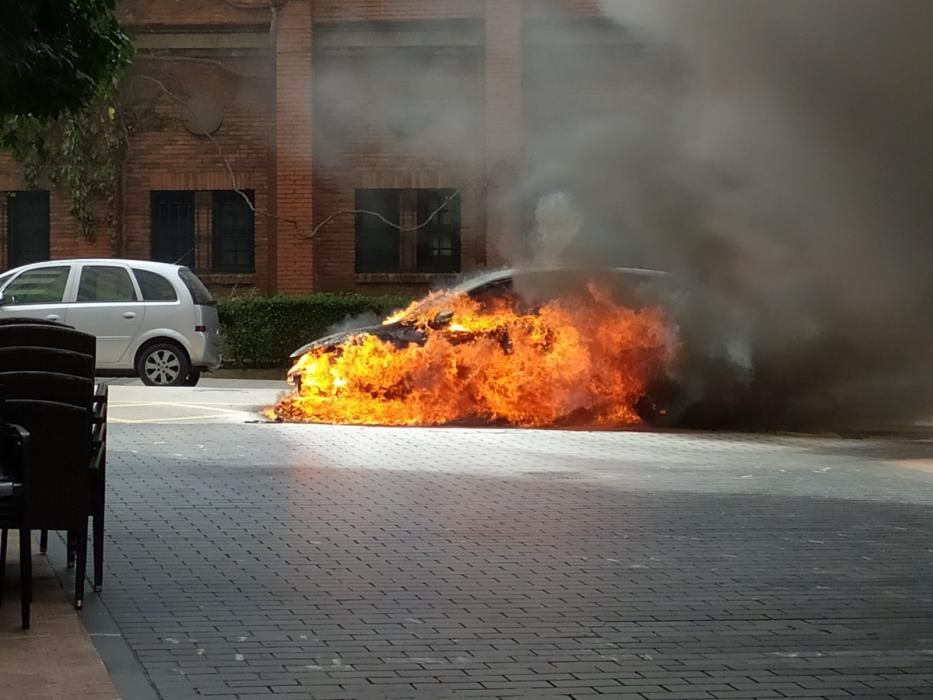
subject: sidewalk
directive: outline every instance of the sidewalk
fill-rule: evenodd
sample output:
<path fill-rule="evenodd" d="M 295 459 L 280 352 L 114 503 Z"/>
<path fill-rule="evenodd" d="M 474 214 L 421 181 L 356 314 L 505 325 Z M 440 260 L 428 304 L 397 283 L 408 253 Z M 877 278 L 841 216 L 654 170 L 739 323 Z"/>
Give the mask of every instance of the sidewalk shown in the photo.
<path fill-rule="evenodd" d="M 0 612 L 0 699 L 55 700 L 70 698 L 85 700 L 112 700 L 118 697 L 105 667 L 61 584 L 45 556 L 38 554 L 38 542 L 34 543 L 33 571 L 34 581 L 34 598 L 31 609 L 31 630 L 21 630 L 20 605 L 18 585 L 18 535 L 11 530 L 7 557 L 6 588 Z"/>

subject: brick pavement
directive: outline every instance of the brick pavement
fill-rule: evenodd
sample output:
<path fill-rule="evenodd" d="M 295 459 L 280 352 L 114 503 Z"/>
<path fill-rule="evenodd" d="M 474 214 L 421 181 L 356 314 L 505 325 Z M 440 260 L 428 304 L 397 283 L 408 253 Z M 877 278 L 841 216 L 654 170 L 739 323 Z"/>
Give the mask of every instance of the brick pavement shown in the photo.
<path fill-rule="evenodd" d="M 156 690 L 165 698 L 256 698 L 283 695 L 308 698 L 586 697 L 639 698 L 933 698 L 933 596 L 929 582 L 933 558 L 933 474 L 900 466 L 933 457 L 931 443 L 664 434 L 215 424 L 217 425 L 112 425 L 109 451 L 110 511 L 104 604 Z"/>

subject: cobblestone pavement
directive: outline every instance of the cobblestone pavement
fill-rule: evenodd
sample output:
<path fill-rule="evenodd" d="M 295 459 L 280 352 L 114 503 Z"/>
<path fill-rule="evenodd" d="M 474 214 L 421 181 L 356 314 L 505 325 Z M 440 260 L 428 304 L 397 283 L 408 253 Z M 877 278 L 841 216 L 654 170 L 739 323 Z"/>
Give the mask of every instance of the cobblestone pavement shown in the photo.
<path fill-rule="evenodd" d="M 275 694 L 301 698 L 597 697 L 626 698 L 933 698 L 933 442 L 685 434 L 381 428 L 218 423 L 214 424 L 114 424 L 110 434 L 108 547 L 103 602 L 161 697 L 265 698 Z"/>

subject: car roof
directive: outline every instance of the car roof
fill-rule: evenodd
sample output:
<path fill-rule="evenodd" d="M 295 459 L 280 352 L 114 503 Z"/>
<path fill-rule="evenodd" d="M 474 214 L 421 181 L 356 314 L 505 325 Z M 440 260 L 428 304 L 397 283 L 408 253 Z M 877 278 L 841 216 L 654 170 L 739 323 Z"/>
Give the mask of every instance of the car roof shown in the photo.
<path fill-rule="evenodd" d="M 141 269 L 165 273 L 185 267 L 169 263 L 142 260 L 115 258 L 73 258 L 71 259 L 58 259 L 26 264 L 3 272 L 4 275 L 29 268 L 52 267 L 65 264 L 88 264 L 111 265 L 115 263 L 127 265 Z"/>
<path fill-rule="evenodd" d="M 639 277 L 668 277 L 669 273 L 650 269 L 626 267 L 574 266 L 527 266 L 529 267 L 504 268 L 481 273 L 464 280 L 454 287 L 455 291 L 466 293 L 502 281 L 508 280 L 517 276 L 565 272 L 571 274 L 602 273 L 608 272 L 614 274 Z"/>

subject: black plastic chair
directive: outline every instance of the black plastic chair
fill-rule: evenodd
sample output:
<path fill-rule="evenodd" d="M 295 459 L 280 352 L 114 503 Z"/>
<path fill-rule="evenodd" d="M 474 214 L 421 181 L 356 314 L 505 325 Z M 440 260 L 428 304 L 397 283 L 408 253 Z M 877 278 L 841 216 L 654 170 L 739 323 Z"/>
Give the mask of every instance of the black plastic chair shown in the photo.
<path fill-rule="evenodd" d="M 0 382 L 6 386 L 8 398 L 51 401 L 78 407 L 88 411 L 91 417 L 92 432 L 91 437 L 92 445 L 90 493 L 90 514 L 93 518 L 94 560 L 94 587 L 97 592 L 102 589 L 106 474 L 106 448 L 107 386 L 94 386 L 94 376 L 96 341 L 94 337 L 55 322 L 36 322 L 20 319 L 0 323 Z M 81 532 L 68 530 L 67 566 L 73 566 L 80 542 Z M 40 551 L 46 551 L 48 528 L 37 526 L 41 530 Z M 76 604 L 80 605 L 80 599 L 76 596 Z"/>
<path fill-rule="evenodd" d="M 0 604 L 2 604 L 4 590 L 8 532 L 10 528 L 19 528 L 21 623 L 24 630 L 30 628 L 30 608 L 32 597 L 31 536 L 29 502 L 32 473 L 30 461 L 30 435 L 22 427 L 5 423 L 3 403 L 0 399 Z"/>
<path fill-rule="evenodd" d="M 7 420 L 25 429 L 30 434 L 29 469 L 29 482 L 24 496 L 23 517 L 19 522 L 7 526 L 20 528 L 21 533 L 34 529 L 63 530 L 76 535 L 75 606 L 80 609 L 83 605 L 88 533 L 88 520 L 93 506 L 92 417 L 89 409 L 51 401 L 8 398 L 5 403 Z"/>

